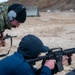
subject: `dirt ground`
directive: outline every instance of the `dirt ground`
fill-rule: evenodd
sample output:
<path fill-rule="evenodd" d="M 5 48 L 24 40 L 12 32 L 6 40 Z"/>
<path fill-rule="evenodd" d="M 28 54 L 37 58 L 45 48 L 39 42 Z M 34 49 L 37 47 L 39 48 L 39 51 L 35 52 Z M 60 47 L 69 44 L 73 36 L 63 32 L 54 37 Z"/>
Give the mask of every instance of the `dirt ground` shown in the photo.
<path fill-rule="evenodd" d="M 17 35 L 17 37 L 15 38 L 13 38 L 13 45 L 9 54 L 10 55 L 15 51 L 17 50 L 18 44 L 22 37 L 28 34 L 33 34 L 37 36 L 42 40 L 44 44 L 50 47 L 50 48 L 61 47 L 63 48 L 63 50 L 68 48 L 72 48 L 75 47 L 75 12 L 48 12 L 50 13 L 46 12 L 40 12 L 40 17 L 27 17 L 27 19 L 25 23 L 20 25 L 20 27 L 16 29 L 13 29 L 10 31 L 11 30 L 7 30 L 6 29 L 5 34 L 7 33 L 13 36 Z M 64 70 L 62 72 L 55 74 L 57 75 L 61 75 L 59 74 L 64 75 L 66 74 L 64 73 L 66 73 L 74 68 L 75 68 L 75 57 L 73 54 L 73 56 L 72 59 L 73 57 L 72 65 L 68 66 L 64 66 Z M 9 45 L 10 42 L 8 38 L 6 41 L 7 42 L 6 47 L 2 48 L 0 51 L 0 53 L 6 53 L 8 50 L 10 46 Z M 37 67 L 39 67 L 40 63 L 38 63 Z"/>

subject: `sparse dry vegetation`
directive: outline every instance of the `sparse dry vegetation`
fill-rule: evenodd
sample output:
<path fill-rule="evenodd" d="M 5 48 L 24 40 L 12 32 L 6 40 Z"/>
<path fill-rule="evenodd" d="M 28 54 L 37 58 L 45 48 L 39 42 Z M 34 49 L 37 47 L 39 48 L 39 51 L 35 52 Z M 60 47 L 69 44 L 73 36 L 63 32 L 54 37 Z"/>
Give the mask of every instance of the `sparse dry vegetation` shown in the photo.
<path fill-rule="evenodd" d="M 17 3 L 21 3 L 25 5 L 25 6 L 29 6 L 36 5 L 41 9 L 43 10 L 44 9 L 57 9 L 64 10 L 65 9 L 66 10 L 75 9 L 75 0 L 17 0 L 19 1 L 15 0 L 9 0 L 8 4 Z"/>

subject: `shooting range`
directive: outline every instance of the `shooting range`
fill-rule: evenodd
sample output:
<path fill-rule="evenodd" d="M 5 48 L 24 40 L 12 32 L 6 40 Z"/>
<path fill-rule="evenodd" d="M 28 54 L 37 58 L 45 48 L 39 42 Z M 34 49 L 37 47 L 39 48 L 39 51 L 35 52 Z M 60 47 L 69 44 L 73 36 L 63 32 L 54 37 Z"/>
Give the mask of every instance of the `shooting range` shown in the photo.
<path fill-rule="evenodd" d="M 11 29 L 13 30 L 5 30 L 5 33 L 3 34 L 7 34 L 7 33 L 12 36 L 18 36 L 14 38 L 12 38 L 12 47 L 8 56 L 14 53 L 17 49 L 18 45 L 20 41 L 25 35 L 32 34 L 37 36 L 43 41 L 44 45 L 48 46 L 50 48 L 56 48 L 60 47 L 64 49 L 75 48 L 75 0 L 18 0 L 19 3 L 21 3 L 25 5 L 27 10 L 26 9 L 27 14 L 27 18 L 25 22 L 20 25 L 20 27 L 16 28 L 17 29 L 13 28 Z M 73 62 L 72 60 L 72 65 L 68 66 L 64 66 L 64 70 L 63 71 L 56 74 L 54 75 L 64 75 L 68 72 L 75 68 L 75 53 L 72 58 Z M 7 39 L 6 42 L 6 46 L 2 48 L 0 48 L 0 54 L 5 53 L 9 50 L 10 44 L 10 39 Z M 9 0 L 8 4 L 13 4 L 11 3 L 17 2 L 17 0 Z M 39 68 L 41 64 L 41 61 L 36 63 L 39 64 L 34 66 L 38 68 Z M 44 55 L 43 53 L 42 55 Z M 1 57 L 0 59 L 2 59 Z"/>

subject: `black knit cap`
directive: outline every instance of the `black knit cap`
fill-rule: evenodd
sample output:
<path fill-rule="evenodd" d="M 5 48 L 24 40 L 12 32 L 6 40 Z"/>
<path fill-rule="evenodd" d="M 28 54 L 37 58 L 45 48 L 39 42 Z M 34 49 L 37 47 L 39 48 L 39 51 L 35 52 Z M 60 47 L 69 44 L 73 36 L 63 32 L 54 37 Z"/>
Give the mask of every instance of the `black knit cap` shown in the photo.
<path fill-rule="evenodd" d="M 8 9 L 8 13 L 12 10 L 16 12 L 17 15 L 15 19 L 22 23 L 24 23 L 26 19 L 26 10 L 25 6 L 21 4 L 16 3 L 11 5 L 10 5 Z M 23 7 L 25 8 L 22 8 Z M 19 13 L 19 11 L 20 11 L 20 12 Z"/>

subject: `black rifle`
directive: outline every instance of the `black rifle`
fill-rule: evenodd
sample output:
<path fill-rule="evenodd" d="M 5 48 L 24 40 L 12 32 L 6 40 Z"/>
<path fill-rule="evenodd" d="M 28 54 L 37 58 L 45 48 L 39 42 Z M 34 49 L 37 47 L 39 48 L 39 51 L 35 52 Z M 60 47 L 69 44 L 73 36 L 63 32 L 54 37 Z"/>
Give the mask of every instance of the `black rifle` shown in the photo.
<path fill-rule="evenodd" d="M 9 53 L 12 46 L 12 38 L 16 37 L 18 36 L 11 36 L 7 34 L 5 35 L 7 36 L 4 36 L 3 40 L 11 38 L 10 39 L 10 47 L 7 53 L 3 54 L 0 55 L 0 57 L 7 56 Z"/>
<path fill-rule="evenodd" d="M 12 46 L 12 38 L 16 37 L 18 36 L 13 36 L 6 34 L 6 36 L 4 36 L 3 40 L 8 39 L 10 38 L 10 42 L 11 44 L 10 45 Z"/>
<path fill-rule="evenodd" d="M 31 59 L 25 60 L 29 63 L 33 63 L 40 60 L 43 60 L 42 65 L 43 66 L 46 60 L 53 59 L 57 60 L 56 61 L 56 64 L 58 68 L 59 72 L 63 70 L 64 69 L 62 63 L 62 56 L 65 55 L 69 56 L 69 57 L 68 61 L 70 65 L 71 63 L 71 58 L 70 58 L 73 53 L 74 55 L 75 51 L 75 48 L 73 48 L 62 50 L 62 48 L 52 48 L 54 49 L 50 49 L 45 56 L 38 57 L 34 59 Z"/>

